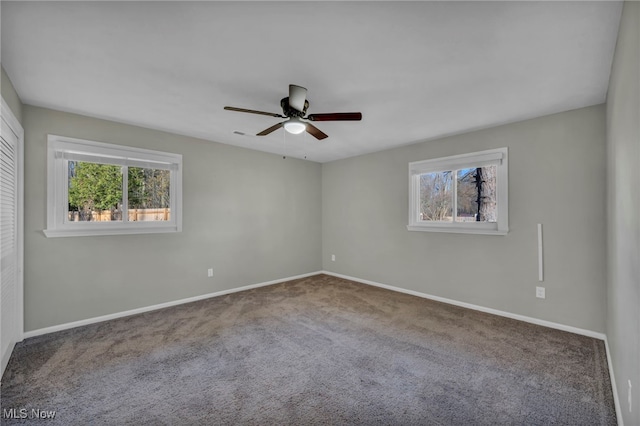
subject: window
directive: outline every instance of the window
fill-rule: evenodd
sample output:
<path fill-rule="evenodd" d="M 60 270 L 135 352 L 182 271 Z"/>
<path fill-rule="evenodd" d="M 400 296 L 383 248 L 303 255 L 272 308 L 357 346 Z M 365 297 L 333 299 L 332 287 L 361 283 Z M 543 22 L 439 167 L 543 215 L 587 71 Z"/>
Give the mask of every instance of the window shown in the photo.
<path fill-rule="evenodd" d="M 508 231 L 508 166 L 507 162 L 508 152 L 507 148 L 500 148 L 486 151 L 409 163 L 409 220 L 408 231 L 425 231 L 488 234 L 505 235 Z"/>
<path fill-rule="evenodd" d="M 181 231 L 182 189 L 181 185 L 182 155 L 49 135 L 48 140 L 48 197 L 47 228 L 44 232 L 47 237 L 176 232 Z"/>

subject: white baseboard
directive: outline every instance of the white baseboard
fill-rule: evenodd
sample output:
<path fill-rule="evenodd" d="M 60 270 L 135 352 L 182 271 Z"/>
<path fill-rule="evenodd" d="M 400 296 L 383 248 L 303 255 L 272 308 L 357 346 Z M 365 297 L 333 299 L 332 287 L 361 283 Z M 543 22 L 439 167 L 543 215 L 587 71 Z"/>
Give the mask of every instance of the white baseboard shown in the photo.
<path fill-rule="evenodd" d="M 604 340 L 605 344 L 608 366 L 609 372 L 612 388 L 617 420 L 619 426 L 624 426 L 621 407 L 618 393 L 615 378 L 612 362 L 612 359 L 608 343 L 608 338 L 607 340 L 606 335 Z"/>
<path fill-rule="evenodd" d="M 449 304 L 513 319 L 573 333 L 590 337 L 602 340 L 606 340 L 606 335 L 602 333 L 539 319 L 481 306 L 428 294 L 375 282 L 328 271 L 321 271 L 325 274 L 353 281 L 415 296 Z"/>
<path fill-rule="evenodd" d="M 87 319 L 62 324 L 29 331 L 23 334 L 23 338 L 28 338 L 55 332 L 119 318 L 147 312 L 206 299 L 266 286 L 303 278 L 320 274 L 320 270 L 315 272 L 308 273 L 270 281 L 253 284 L 231 289 L 206 294 L 178 300 L 163 303 L 134 309 Z"/>

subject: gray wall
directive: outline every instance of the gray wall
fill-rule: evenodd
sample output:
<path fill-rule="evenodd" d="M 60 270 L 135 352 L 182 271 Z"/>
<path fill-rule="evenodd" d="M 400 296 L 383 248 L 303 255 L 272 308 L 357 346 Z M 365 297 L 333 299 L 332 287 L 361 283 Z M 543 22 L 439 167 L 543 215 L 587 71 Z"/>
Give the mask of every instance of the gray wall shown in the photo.
<path fill-rule="evenodd" d="M 23 111 L 25 137 L 25 331 L 31 330 L 232 288 L 321 270 L 321 168 L 319 164 L 215 143 L 92 118 L 25 105 Z M 41 233 L 46 223 L 46 142 L 48 133 L 183 154 L 183 232 L 166 234 L 60 238 L 47 238 Z M 207 278 L 208 267 L 214 267 L 214 278 Z"/>
<path fill-rule="evenodd" d="M 624 421 L 626 425 L 640 425 L 640 204 L 640 29 L 640 2 L 625 2 L 610 81 L 607 103 L 608 180 L 608 288 L 607 333 Z M 633 383 L 633 412 L 629 414 L 628 399 L 628 379 Z"/>
<path fill-rule="evenodd" d="M 605 106 L 601 105 L 526 121 L 324 164 L 322 168 L 323 231 L 323 266 L 325 270 L 438 296 L 599 332 L 605 332 Z M 509 208 L 510 230 L 508 236 L 491 236 L 407 231 L 408 209 L 408 162 L 502 147 L 509 146 Z M 535 298 L 535 287 L 539 285 L 537 269 L 537 222 L 544 225 L 546 300 Z M 331 254 L 336 254 L 336 262 L 331 261 Z"/>
<path fill-rule="evenodd" d="M 0 88 L 2 97 L 7 103 L 12 112 L 22 125 L 22 104 L 20 99 L 13 85 L 5 71 L 3 67 L 0 66 L 1 73 L 0 84 Z"/>

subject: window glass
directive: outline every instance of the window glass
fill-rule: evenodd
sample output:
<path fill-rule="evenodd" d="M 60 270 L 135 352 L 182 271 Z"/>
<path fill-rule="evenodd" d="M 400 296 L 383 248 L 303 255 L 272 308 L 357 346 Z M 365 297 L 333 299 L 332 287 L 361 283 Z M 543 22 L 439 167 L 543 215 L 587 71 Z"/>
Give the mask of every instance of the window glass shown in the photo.
<path fill-rule="evenodd" d="M 456 222 L 497 222 L 496 187 L 496 166 L 487 166 L 489 167 L 466 168 L 457 171 L 457 209 Z"/>
<path fill-rule="evenodd" d="M 166 170 L 134 167 L 128 167 L 128 221 L 170 221 L 170 171 Z"/>
<path fill-rule="evenodd" d="M 449 171 L 429 173 L 420 175 L 420 220 L 425 221 L 452 221 L 453 195 L 453 188 L 452 173 Z"/>
<path fill-rule="evenodd" d="M 78 161 L 68 161 L 68 220 L 72 222 L 85 222 L 92 221 L 99 222 L 122 221 L 122 187 L 123 183 L 121 166 Z"/>

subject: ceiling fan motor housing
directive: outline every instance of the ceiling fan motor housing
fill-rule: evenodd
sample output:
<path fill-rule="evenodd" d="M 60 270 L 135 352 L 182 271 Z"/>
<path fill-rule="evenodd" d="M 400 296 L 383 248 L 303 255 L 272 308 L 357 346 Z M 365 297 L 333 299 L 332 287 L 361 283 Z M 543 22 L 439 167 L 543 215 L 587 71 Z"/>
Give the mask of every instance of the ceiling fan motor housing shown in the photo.
<path fill-rule="evenodd" d="M 296 117 L 303 118 L 306 114 L 309 104 L 308 100 L 305 100 L 303 111 L 299 111 L 289 105 L 289 97 L 286 97 L 281 100 L 281 105 L 283 113 L 286 117 Z"/>

